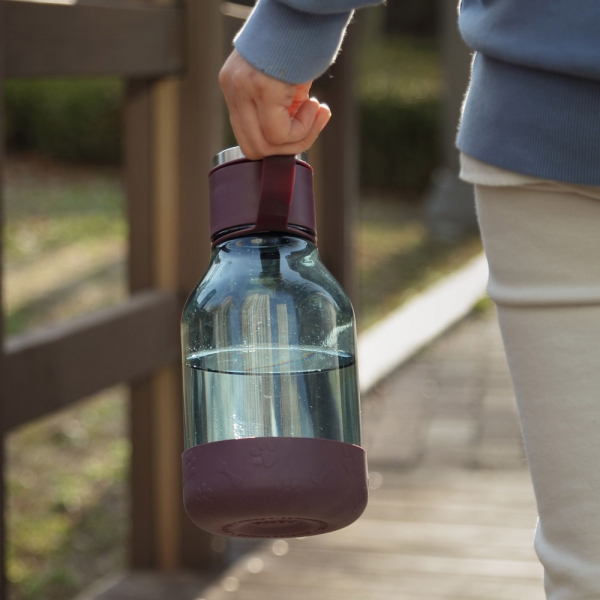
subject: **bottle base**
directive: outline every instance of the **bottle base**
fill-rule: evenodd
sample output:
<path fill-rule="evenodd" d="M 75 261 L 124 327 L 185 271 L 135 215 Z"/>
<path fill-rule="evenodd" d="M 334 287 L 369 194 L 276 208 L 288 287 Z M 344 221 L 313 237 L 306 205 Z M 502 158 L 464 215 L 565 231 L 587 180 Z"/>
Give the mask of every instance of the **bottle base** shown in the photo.
<path fill-rule="evenodd" d="M 215 534 L 242 538 L 278 538 L 311 536 L 340 529 L 357 520 L 366 507 L 368 496 L 366 452 L 356 445 L 331 440 L 311 438 L 263 437 L 228 440 L 203 444 L 191 448 L 183 453 L 183 482 L 184 502 L 187 514 L 198 527 Z"/>

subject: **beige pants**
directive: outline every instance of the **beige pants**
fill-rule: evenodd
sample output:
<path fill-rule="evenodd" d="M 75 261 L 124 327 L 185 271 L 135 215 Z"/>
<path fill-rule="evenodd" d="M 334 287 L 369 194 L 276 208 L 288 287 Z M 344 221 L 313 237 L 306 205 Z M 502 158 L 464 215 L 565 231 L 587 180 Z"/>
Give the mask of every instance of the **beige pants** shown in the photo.
<path fill-rule="evenodd" d="M 463 177 L 476 183 L 476 198 L 484 245 L 490 266 L 489 294 L 498 306 L 499 319 L 518 404 L 527 455 L 538 505 L 539 521 L 535 537 L 536 550 L 545 570 L 546 595 L 549 600 L 600 600 L 600 189 L 507 175 L 505 171 L 489 170 L 466 160 Z"/>

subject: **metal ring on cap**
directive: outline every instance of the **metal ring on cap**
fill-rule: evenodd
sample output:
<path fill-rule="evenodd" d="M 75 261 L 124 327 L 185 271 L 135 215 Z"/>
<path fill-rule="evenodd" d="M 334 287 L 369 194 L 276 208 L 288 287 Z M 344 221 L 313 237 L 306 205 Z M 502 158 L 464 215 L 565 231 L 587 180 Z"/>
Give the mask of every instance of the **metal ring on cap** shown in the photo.
<path fill-rule="evenodd" d="M 224 150 L 215 155 L 212 160 L 212 167 L 214 168 L 228 162 L 236 160 L 244 159 L 245 157 L 238 145 Z M 307 152 L 303 152 L 295 156 L 295 158 L 309 164 Z"/>

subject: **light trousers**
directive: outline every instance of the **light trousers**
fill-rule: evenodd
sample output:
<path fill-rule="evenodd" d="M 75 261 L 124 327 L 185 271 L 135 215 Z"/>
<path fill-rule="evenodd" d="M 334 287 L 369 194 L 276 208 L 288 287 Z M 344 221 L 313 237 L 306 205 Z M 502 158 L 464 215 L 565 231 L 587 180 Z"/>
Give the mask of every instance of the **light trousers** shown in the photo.
<path fill-rule="evenodd" d="M 548 600 L 600 600 L 600 189 L 532 179 L 504 180 L 498 171 L 500 185 L 483 185 L 482 181 L 495 181 L 493 177 L 464 177 L 476 183 L 476 199 L 483 240 L 490 267 L 489 294 L 497 305 L 499 320 L 517 400 L 526 452 L 537 500 L 539 520 L 535 536 L 535 548 L 545 570 L 545 587 Z"/>

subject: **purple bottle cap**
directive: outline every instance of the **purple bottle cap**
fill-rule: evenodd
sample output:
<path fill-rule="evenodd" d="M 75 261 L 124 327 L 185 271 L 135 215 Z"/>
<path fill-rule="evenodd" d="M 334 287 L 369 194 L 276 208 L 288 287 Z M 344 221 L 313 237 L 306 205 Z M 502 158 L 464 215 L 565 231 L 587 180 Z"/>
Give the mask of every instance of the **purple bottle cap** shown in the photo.
<path fill-rule="evenodd" d="M 269 232 L 288 233 L 307 239 L 314 243 L 316 239 L 316 231 L 312 168 L 305 160 L 292 156 L 271 156 L 259 161 L 251 161 L 242 156 L 240 149 L 232 148 L 221 153 L 216 157 L 218 164 L 209 174 L 210 201 L 210 229 L 213 246 L 223 241 L 244 235 Z"/>

